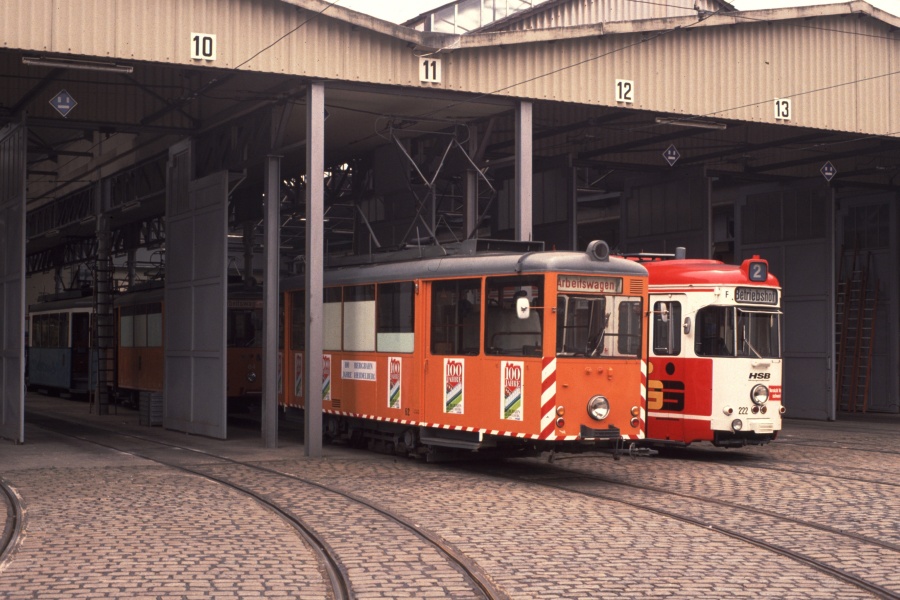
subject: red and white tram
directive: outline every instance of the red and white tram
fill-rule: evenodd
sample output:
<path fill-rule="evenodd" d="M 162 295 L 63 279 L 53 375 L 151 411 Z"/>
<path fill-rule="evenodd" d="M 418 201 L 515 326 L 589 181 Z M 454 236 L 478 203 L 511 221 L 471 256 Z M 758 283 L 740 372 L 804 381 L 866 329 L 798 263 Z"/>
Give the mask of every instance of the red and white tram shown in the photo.
<path fill-rule="evenodd" d="M 684 445 L 704 440 L 721 447 L 738 447 L 750 444 L 763 444 L 775 439 L 782 426 L 782 330 L 781 291 L 778 280 L 769 273 L 767 261 L 756 256 L 737 265 L 728 265 L 716 260 L 685 259 L 683 249 L 679 249 L 678 258 L 667 259 L 669 255 L 634 255 L 648 270 L 650 277 L 650 306 L 647 437 L 649 442 Z"/>
<path fill-rule="evenodd" d="M 642 264 L 609 255 L 607 244 L 593 241 L 586 252 L 543 251 L 540 244 L 490 240 L 469 240 L 458 245 L 414 251 L 407 255 L 377 256 L 379 263 L 326 269 L 324 296 L 324 387 L 313 405 L 324 410 L 323 423 L 327 438 L 368 439 L 371 446 L 400 453 L 427 453 L 431 459 L 439 448 L 484 452 L 561 450 L 570 451 L 613 446 L 644 437 L 647 273 Z M 302 392 L 306 290 L 300 277 L 283 282 L 286 330 L 283 404 L 288 412 L 309 405 Z"/>

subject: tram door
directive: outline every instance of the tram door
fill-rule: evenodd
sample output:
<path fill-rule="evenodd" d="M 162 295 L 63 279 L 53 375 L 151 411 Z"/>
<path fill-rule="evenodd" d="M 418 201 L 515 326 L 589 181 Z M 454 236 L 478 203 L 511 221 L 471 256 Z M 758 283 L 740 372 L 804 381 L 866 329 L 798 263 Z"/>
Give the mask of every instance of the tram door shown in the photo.
<path fill-rule="evenodd" d="M 72 355 L 71 362 L 71 388 L 78 390 L 90 390 L 90 341 L 91 313 L 83 312 L 74 312 L 71 316 L 71 351 Z"/>
<path fill-rule="evenodd" d="M 685 388 L 687 371 L 683 354 L 689 346 L 688 327 L 682 319 L 684 296 L 666 294 L 650 297 L 651 310 L 650 329 L 650 359 L 648 363 L 647 391 L 648 399 L 648 415 L 650 419 L 647 429 L 648 438 L 665 440 L 670 439 L 679 440 L 684 439 L 685 417 L 685 395 L 689 392 Z"/>
<path fill-rule="evenodd" d="M 481 331 L 482 292 L 480 278 L 430 282 L 429 333 L 426 348 L 424 419 L 433 422 L 451 422 L 457 416 L 471 416 L 475 410 L 474 397 L 477 392 Z"/>
<path fill-rule="evenodd" d="M 433 422 L 460 423 L 472 427 L 514 432 L 538 431 L 540 423 L 540 405 L 532 400 L 540 398 L 540 380 L 543 351 L 543 276 L 487 277 L 483 293 L 480 279 L 455 280 L 431 283 L 429 342 L 426 349 L 426 387 L 425 418 Z M 532 405 L 527 407 L 526 393 L 530 394 Z"/>

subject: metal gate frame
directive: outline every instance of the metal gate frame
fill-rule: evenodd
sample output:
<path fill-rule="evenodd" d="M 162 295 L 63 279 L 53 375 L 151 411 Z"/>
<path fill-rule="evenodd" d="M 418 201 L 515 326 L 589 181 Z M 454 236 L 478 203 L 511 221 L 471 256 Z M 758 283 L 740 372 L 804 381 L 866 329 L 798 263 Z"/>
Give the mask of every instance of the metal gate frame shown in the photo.
<path fill-rule="evenodd" d="M 25 355 L 25 312 L 26 178 L 27 126 L 23 123 L 8 126 L 0 131 L 0 345 L 0 433 L 0 437 L 9 439 L 16 443 L 24 443 Z"/>
<path fill-rule="evenodd" d="M 167 267 L 164 310 L 165 362 L 165 391 L 163 424 L 166 428 L 223 439 L 227 438 L 227 355 L 226 340 L 227 318 L 227 220 L 228 172 L 222 171 L 197 180 L 191 180 L 190 142 L 172 147 L 166 210 Z"/>

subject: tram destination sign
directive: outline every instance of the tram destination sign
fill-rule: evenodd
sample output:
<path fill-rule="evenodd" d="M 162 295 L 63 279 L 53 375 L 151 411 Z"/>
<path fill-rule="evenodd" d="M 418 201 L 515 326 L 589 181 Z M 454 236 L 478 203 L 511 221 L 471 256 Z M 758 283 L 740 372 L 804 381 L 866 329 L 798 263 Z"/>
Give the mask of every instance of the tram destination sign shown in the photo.
<path fill-rule="evenodd" d="M 602 294 L 622 294 L 623 284 L 622 278 L 585 276 L 559 275 L 557 289 L 561 292 L 601 293 Z"/>
<path fill-rule="evenodd" d="M 777 305 L 778 299 L 777 290 L 766 288 L 744 287 L 737 287 L 735 290 L 735 301 L 739 303 L 752 304 Z"/>

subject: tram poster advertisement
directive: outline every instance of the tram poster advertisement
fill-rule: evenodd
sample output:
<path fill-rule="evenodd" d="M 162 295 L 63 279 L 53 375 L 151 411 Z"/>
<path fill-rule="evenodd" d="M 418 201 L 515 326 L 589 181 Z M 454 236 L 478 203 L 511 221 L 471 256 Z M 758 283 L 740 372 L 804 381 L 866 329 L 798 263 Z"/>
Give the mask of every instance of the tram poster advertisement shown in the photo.
<path fill-rule="evenodd" d="M 402 361 L 401 357 L 388 357 L 388 364 L 387 391 L 388 404 L 388 408 L 397 409 L 401 409 L 401 390 L 402 368 Z"/>
<path fill-rule="evenodd" d="M 294 354 L 294 395 L 297 397 L 302 397 L 303 393 L 303 352 L 298 352 Z"/>
<path fill-rule="evenodd" d="M 277 354 L 276 377 L 276 383 L 277 393 L 280 397 L 283 392 L 283 352 L 279 350 Z"/>
<path fill-rule="evenodd" d="M 444 412 L 448 414 L 464 414 L 464 377 L 465 363 L 464 359 L 448 358 L 444 358 Z"/>
<path fill-rule="evenodd" d="M 329 354 L 323 354 L 322 365 L 323 370 L 322 375 L 323 380 L 322 385 L 322 397 L 324 402 L 330 402 L 332 398 L 331 395 L 331 390 L 332 356 Z"/>
<path fill-rule="evenodd" d="M 501 381 L 500 390 L 501 418 L 506 420 L 523 421 L 523 381 L 524 363 L 520 361 L 501 361 Z"/>

